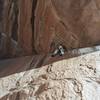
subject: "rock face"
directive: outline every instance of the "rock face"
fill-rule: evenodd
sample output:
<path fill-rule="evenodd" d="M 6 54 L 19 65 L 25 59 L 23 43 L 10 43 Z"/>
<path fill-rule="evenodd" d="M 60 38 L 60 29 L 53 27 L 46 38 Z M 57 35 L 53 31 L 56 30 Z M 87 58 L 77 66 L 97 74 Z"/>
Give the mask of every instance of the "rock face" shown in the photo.
<path fill-rule="evenodd" d="M 92 46 L 96 45 L 100 43 L 100 0 L 64 0 L 62 3 L 62 0 L 0 0 L 0 59 L 21 56 L 25 57 L 0 61 L 0 100 L 100 100 L 100 51 L 82 56 L 79 55 L 86 53 L 92 52 L 95 50 L 100 50 L 100 45 L 99 47 L 95 47 L 83 49 L 79 49 L 77 48 Z M 61 57 L 57 56 L 55 57 L 51 57 L 51 53 L 58 45 L 62 45 L 66 50 L 65 55 Z M 74 58 L 68 59 L 67 58 L 76 56 L 79 56 Z M 34 54 L 34 56 L 30 55 Z"/>
<path fill-rule="evenodd" d="M 58 46 L 56 45 L 61 44 L 63 45 L 68 49 L 83 47 L 88 46 L 95 45 L 100 43 L 100 37 L 99 39 L 100 33 L 100 27 L 99 29 L 100 23 L 100 16 L 99 12 L 100 4 L 99 0 L 65 0 L 63 3 L 62 0 L 42 0 L 40 1 L 38 0 L 37 6 L 35 14 L 36 18 L 35 19 L 35 31 L 34 35 L 35 41 L 35 47 L 36 51 L 41 52 L 49 52 L 51 47 L 54 46 Z M 44 43 L 44 39 L 45 41 L 45 46 Z"/>
<path fill-rule="evenodd" d="M 81 54 L 92 52 L 95 50 L 100 50 L 100 46 L 91 48 L 82 49 L 78 49 L 78 48 L 96 45 L 100 43 L 100 0 L 64 0 L 62 3 L 62 0 L 0 0 L 0 59 L 5 58 L 21 56 L 25 56 L 25 57 L 6 60 L 0 62 L 0 100 L 100 100 L 100 51 L 82 56 L 77 57 L 69 59 L 66 58 L 77 56 Z M 50 54 L 58 45 L 62 45 L 66 50 L 65 55 L 61 57 L 57 56 L 52 58 Z M 34 56 L 30 55 L 34 54 Z"/>
<path fill-rule="evenodd" d="M 0 29 L 1 38 L 0 40 L 2 41 L 1 44 L 2 45 L 1 50 L 4 56 L 10 56 L 8 57 L 23 55 L 29 55 L 33 53 L 34 53 L 34 51 L 32 47 L 32 40 L 33 42 L 32 37 L 33 37 L 32 33 L 33 35 L 32 26 L 33 28 L 32 21 L 32 16 L 35 16 L 32 13 L 32 9 L 34 6 L 33 4 L 35 0 L 16 0 L 18 1 L 14 0 L 0 0 L 0 1 L 4 2 L 2 4 L 2 9 L 1 8 L 0 10 L 2 10 L 2 22 L 1 21 L 2 26 L 1 31 Z M 4 35 L 1 34 L 2 32 Z"/>
<path fill-rule="evenodd" d="M 2 38 L 3 44 L 2 43 L 3 46 L 1 50 L 3 52 L 2 56 L 11 56 L 11 57 L 20 55 L 40 54 L 46 54 L 52 51 L 57 45 L 61 44 L 67 49 L 71 49 L 75 48 L 91 46 L 96 45 L 100 43 L 100 27 L 99 29 L 100 23 L 100 13 L 99 15 L 100 1 L 98 0 L 65 0 L 63 3 L 62 0 L 12 0 L 0 0 L 0 16 L 1 14 L 0 21 L 0 31 L 4 33 L 7 37 L 5 40 L 3 36 Z M 45 46 L 44 44 L 45 41 Z"/>
<path fill-rule="evenodd" d="M 41 67 L 43 68 L 38 68 L 32 69 L 28 71 L 24 71 L 19 73 L 13 74 L 9 76 L 0 78 L 0 100 L 100 100 L 100 51 L 85 55 L 74 58 L 66 60 L 66 59 Z"/>

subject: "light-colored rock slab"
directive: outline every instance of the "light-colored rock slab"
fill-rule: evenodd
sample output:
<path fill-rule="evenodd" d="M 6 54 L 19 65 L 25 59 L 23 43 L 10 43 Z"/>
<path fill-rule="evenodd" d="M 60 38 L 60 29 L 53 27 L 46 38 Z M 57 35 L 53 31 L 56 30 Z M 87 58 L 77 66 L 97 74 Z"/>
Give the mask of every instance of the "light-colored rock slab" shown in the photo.
<path fill-rule="evenodd" d="M 66 59 L 47 65 L 40 68 L 34 69 L 27 71 L 19 73 L 2 78 L 0 78 L 0 100 L 100 100 L 100 51 L 96 52 L 81 56 L 70 59 Z"/>

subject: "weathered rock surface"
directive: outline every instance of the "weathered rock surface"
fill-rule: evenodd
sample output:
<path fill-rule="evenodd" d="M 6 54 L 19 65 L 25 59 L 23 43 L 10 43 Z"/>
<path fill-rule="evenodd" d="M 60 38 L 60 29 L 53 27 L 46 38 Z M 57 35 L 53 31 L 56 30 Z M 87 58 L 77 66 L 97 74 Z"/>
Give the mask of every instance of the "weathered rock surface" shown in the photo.
<path fill-rule="evenodd" d="M 0 12 L 1 17 L 0 24 L 1 26 L 2 24 L 2 28 L 0 25 L 0 35 L 2 33 L 6 35 L 7 39 L 6 37 L 6 42 L 2 39 L 4 38 L 2 35 L 2 38 L 0 40 L 4 42 L 3 45 L 4 45 L 1 50 L 2 52 L 6 50 L 6 52 L 4 52 L 4 56 L 12 57 L 24 55 L 29 55 L 33 53 L 34 53 L 34 49 L 32 48 L 33 42 L 32 44 L 33 40 L 32 41 L 33 34 L 32 36 L 33 32 L 32 29 L 33 31 L 33 25 L 32 20 L 33 22 L 32 16 L 34 16 L 34 14 L 32 10 L 33 7 L 34 9 L 34 5 L 33 4 L 35 0 L 0 0 L 1 3 L 2 1 L 2 4 L 0 4 L 2 8 L 0 10 L 3 12 Z M 5 49 L 3 48 L 5 45 Z M 15 44 L 15 41 L 17 43 Z M 18 46 L 14 46 L 16 45 L 17 45 Z M 19 51 L 21 52 L 16 52 Z"/>
<path fill-rule="evenodd" d="M 100 37 L 99 39 L 100 33 L 100 8 L 100 1 L 98 0 L 64 0 L 62 3 L 62 0 L 38 0 L 38 1 L 35 13 L 36 18 L 35 19 L 35 30 L 34 37 L 35 43 L 34 41 L 35 48 L 38 53 L 42 52 L 50 52 L 50 48 L 59 44 L 65 45 L 64 46 L 68 49 L 77 48 L 82 47 L 95 45 L 100 43 Z M 44 42 L 45 40 L 45 44 L 44 46 Z"/>
<path fill-rule="evenodd" d="M 96 52 L 82 56 L 77 57 L 69 59 L 65 59 L 57 62 L 46 65 L 40 68 L 30 69 L 32 70 L 25 71 L 18 73 L 5 77 L 0 78 L 0 100 L 100 100 L 100 51 Z"/>
<path fill-rule="evenodd" d="M 68 49 L 83 47 L 96 45 L 100 43 L 100 8 L 100 1 L 98 0 L 64 0 L 64 2 L 61 1 L 63 0 L 0 0 L 0 32 L 6 33 L 7 37 L 6 42 L 4 41 L 5 46 L 6 50 L 2 48 L 2 52 L 5 51 L 3 55 L 11 57 L 15 56 L 24 55 L 37 54 L 35 53 L 42 54 L 46 54 L 52 51 L 58 44 L 62 44 L 64 46 Z M 14 41 L 16 41 L 17 42 L 17 46 L 13 46 L 15 45 Z M 12 39 L 14 40 L 13 42 Z"/>
<path fill-rule="evenodd" d="M 100 100 L 100 51 L 82 56 L 79 55 L 86 53 L 92 52 L 100 49 L 100 47 L 95 47 L 83 49 L 74 49 L 75 48 L 85 47 L 90 46 L 96 45 L 100 43 L 100 0 L 64 0 L 64 2 L 61 0 L 0 0 L 0 59 L 3 58 L 14 57 L 26 55 L 38 54 L 40 55 L 29 56 L 1 61 L 0 62 L 0 100 Z M 60 57 L 61 56 L 51 57 L 50 52 L 56 48 L 60 43 L 63 47 L 67 49 L 64 56 Z M 75 56 L 79 56 L 74 58 L 66 59 Z"/>
<path fill-rule="evenodd" d="M 97 52 L 95 51 L 100 51 L 100 46 L 95 46 L 93 47 L 84 48 L 78 49 L 73 49 L 75 50 L 65 52 L 65 54 L 63 56 L 57 55 L 53 57 L 52 58 L 51 54 L 45 55 L 36 55 L 30 56 L 18 57 L 9 59 L 1 60 L 0 61 L 0 78 L 3 77 L 8 76 L 12 74 L 19 73 L 23 71 L 30 70 L 34 68 L 36 68 L 50 64 L 64 59 L 67 59 L 80 56 L 83 55 L 94 52 L 94 51 Z"/>

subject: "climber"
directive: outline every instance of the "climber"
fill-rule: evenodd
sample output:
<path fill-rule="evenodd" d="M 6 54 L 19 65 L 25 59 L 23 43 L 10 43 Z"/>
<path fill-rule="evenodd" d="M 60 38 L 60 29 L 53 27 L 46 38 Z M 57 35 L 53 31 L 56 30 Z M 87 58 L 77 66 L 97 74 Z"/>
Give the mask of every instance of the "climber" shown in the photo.
<path fill-rule="evenodd" d="M 63 46 L 61 45 L 59 45 L 53 53 L 52 56 L 53 57 L 57 55 L 63 56 L 65 54 L 65 50 Z"/>

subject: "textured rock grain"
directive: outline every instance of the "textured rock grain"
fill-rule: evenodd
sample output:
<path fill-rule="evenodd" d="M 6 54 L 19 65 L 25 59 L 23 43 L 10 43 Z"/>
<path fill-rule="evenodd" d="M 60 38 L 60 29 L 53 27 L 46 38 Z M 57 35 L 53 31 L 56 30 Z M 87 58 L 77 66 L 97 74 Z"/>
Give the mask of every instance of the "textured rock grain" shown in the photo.
<path fill-rule="evenodd" d="M 0 100 L 100 100 L 100 51 L 98 52 L 97 52 L 74 58 L 66 60 L 66 59 L 44 66 L 41 68 L 32 69 L 28 71 L 23 71 L 25 72 L 18 73 L 2 78 L 0 78 Z"/>
<path fill-rule="evenodd" d="M 2 52 L 6 50 L 6 52 L 4 52 L 4 57 L 12 57 L 25 55 L 29 55 L 35 52 L 32 51 L 34 51 L 32 47 L 33 47 L 32 45 L 33 31 L 32 31 L 34 28 L 32 24 L 32 20 L 34 19 L 34 12 L 32 12 L 32 10 L 35 11 L 31 8 L 34 8 L 35 9 L 33 5 L 35 4 L 33 2 L 36 0 L 0 0 L 1 4 L 0 4 L 1 6 L 0 11 L 3 11 L 1 12 L 0 13 L 1 18 L 0 23 L 0 34 L 3 33 L 5 34 L 7 38 L 6 39 L 6 43 L 3 45 L 7 48 L 3 48 L 2 46 Z M 15 41 L 16 43 L 17 46 L 15 46 Z M 2 37 L 0 40 L 2 40 L 3 36 Z M 3 42 L 5 42 L 4 40 Z"/>
<path fill-rule="evenodd" d="M 2 52 L 5 51 L 3 55 L 6 56 L 10 56 L 12 57 L 22 55 L 38 54 L 46 54 L 52 51 L 57 45 L 61 44 L 68 49 L 84 47 L 100 44 L 100 1 L 98 0 L 64 0 L 64 2 L 61 1 L 63 0 L 0 0 L 0 32 L 4 32 L 7 36 L 6 42 L 4 41 L 5 48 L 2 49 Z M 17 42 L 17 46 L 13 43 L 12 38 L 13 39 Z M 44 42 L 45 40 L 45 44 L 44 46 Z M 15 50 L 17 49 L 18 51 Z"/>
<path fill-rule="evenodd" d="M 100 37 L 99 39 L 100 31 L 100 15 L 99 11 L 100 1 L 98 0 L 64 0 L 64 2 L 61 1 L 63 0 L 43 0 L 39 1 L 39 0 L 38 1 L 35 14 L 35 23 L 34 42 L 35 48 L 38 53 L 46 53 L 50 52 L 52 46 L 58 46 L 56 45 L 60 44 L 64 45 L 67 49 L 77 48 L 81 47 L 92 46 L 100 43 Z M 45 41 L 45 46 L 44 43 L 44 39 Z"/>

